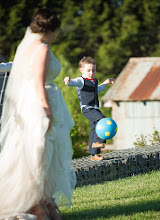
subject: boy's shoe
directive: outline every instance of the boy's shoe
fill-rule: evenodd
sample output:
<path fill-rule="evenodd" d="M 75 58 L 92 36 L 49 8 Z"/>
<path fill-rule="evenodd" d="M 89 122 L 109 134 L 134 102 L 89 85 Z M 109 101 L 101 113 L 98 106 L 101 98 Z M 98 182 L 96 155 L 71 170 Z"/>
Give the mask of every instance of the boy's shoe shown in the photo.
<path fill-rule="evenodd" d="M 105 148 L 104 143 L 97 142 L 93 142 L 92 147 L 93 148 L 104 148 L 104 146 Z"/>
<path fill-rule="evenodd" d="M 91 156 L 91 160 L 98 160 L 99 161 L 105 159 L 103 157 L 98 155 L 98 154 L 93 155 L 95 156 Z"/>

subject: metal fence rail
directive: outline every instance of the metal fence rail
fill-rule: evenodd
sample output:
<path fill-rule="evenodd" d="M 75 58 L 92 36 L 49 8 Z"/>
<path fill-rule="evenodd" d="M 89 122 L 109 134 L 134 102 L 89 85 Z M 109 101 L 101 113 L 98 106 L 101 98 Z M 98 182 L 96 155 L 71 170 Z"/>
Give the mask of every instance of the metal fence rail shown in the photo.
<path fill-rule="evenodd" d="M 9 62 L 5 63 L 0 63 L 0 73 L 9 72 L 10 72 L 13 62 Z"/>
<path fill-rule="evenodd" d="M 10 71 L 12 66 L 12 62 L 7 62 L 9 63 L 0 63 L 0 116 L 1 118 L 2 110 L 3 100 L 6 86 L 7 82 L 7 81 L 9 74 Z"/>

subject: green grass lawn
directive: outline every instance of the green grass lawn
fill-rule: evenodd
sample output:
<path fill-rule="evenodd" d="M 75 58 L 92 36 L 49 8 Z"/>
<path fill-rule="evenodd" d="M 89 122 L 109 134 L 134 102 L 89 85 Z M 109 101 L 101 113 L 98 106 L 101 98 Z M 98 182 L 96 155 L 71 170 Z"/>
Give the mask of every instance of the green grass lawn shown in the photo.
<path fill-rule="evenodd" d="M 71 209 L 64 208 L 60 208 L 64 220 L 74 220 L 79 219 L 83 220 L 88 219 L 117 219 L 115 220 L 123 219 L 127 220 L 129 219 L 142 220 L 147 219 L 151 220 L 156 219 L 160 220 L 160 171 L 155 171 L 146 174 L 142 174 L 114 181 L 106 182 L 106 183 L 87 186 L 81 187 L 76 188 L 73 194 L 72 201 L 73 205 L 72 205 Z"/>

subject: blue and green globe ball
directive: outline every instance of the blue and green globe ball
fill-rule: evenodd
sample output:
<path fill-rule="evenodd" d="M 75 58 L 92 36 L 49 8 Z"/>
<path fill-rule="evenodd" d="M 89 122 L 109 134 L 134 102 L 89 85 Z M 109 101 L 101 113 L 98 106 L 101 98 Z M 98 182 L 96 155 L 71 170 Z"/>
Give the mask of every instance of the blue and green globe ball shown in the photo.
<path fill-rule="evenodd" d="M 113 119 L 109 118 L 104 118 L 100 120 L 99 120 L 96 126 L 96 132 L 98 136 L 102 139 L 106 139 L 105 140 L 113 138 L 116 135 L 117 131 L 117 125 L 115 121 Z"/>

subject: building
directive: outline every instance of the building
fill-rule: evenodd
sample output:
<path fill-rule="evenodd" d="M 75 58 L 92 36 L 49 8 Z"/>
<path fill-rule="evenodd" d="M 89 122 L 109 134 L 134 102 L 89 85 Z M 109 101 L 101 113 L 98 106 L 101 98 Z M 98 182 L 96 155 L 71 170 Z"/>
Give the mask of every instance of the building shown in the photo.
<path fill-rule="evenodd" d="M 112 117 L 116 122 L 118 126 L 118 131 L 114 139 L 114 143 L 115 149 L 123 149 L 135 147 L 134 143 L 138 137 L 142 134 L 147 136 L 153 134 L 154 130 L 160 131 L 160 57 L 153 58 L 147 57 L 145 58 L 130 58 L 128 62 L 117 78 L 115 84 L 111 86 L 111 87 L 102 98 L 102 106 L 107 107 L 109 106 L 112 107 Z"/>

